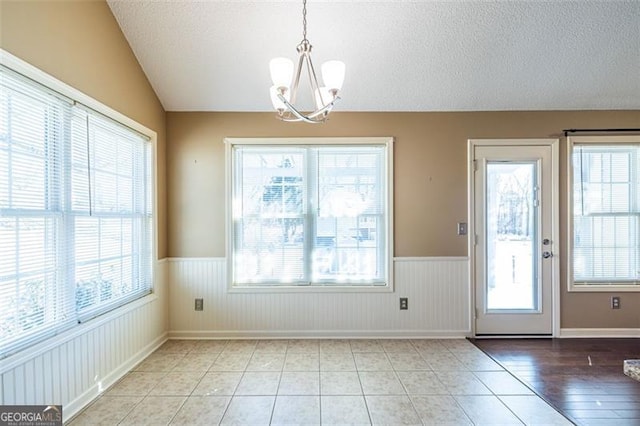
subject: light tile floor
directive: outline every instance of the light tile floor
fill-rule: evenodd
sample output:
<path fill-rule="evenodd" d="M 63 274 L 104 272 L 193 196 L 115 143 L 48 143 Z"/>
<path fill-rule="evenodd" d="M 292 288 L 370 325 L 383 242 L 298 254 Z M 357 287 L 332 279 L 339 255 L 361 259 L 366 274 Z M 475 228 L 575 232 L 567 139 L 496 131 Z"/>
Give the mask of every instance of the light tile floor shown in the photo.
<path fill-rule="evenodd" d="M 249 425 L 322 424 L 508 425 L 570 425 L 572 424 L 467 340 L 415 340 L 200 340 L 169 340 L 71 421 L 72 425 L 124 424 L 245 424 Z"/>

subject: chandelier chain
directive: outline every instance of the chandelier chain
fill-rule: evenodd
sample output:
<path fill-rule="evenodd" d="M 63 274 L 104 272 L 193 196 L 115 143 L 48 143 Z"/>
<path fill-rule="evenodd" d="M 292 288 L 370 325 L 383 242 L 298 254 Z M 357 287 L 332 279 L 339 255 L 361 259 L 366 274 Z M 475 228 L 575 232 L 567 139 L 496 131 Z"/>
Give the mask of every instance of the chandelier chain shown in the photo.
<path fill-rule="evenodd" d="M 301 41 L 308 41 L 307 38 L 307 21 L 306 16 L 307 12 L 306 7 L 306 0 L 303 0 L 303 40 Z"/>

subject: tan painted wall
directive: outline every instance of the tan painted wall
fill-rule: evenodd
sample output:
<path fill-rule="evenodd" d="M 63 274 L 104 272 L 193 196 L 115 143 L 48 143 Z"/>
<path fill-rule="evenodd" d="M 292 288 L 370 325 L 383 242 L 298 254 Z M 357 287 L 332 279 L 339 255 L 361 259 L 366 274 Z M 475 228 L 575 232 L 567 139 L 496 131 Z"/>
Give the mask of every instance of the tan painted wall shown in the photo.
<path fill-rule="evenodd" d="M 129 47 L 106 3 L 102 1 L 0 1 L 0 47 L 150 128 L 158 133 L 158 195 L 159 257 L 224 256 L 224 150 L 222 139 L 228 136 L 395 136 L 395 256 L 466 256 L 466 239 L 455 235 L 455 223 L 466 219 L 466 141 L 470 138 L 490 138 L 559 137 L 561 129 L 575 127 L 640 127 L 640 112 L 504 112 L 456 113 L 334 113 L 329 123 L 319 126 L 280 123 L 269 113 L 167 113 L 167 131 L 165 135 L 165 113 Z M 622 294 L 622 309 L 614 312 L 608 308 L 609 293 L 591 294 L 566 293 L 563 281 L 562 312 L 562 327 L 640 327 L 640 294 Z M 566 202 L 563 198 L 560 215 L 566 216 Z M 563 171 L 562 189 L 567 184 Z M 563 277 L 567 266 L 562 265 Z"/>
<path fill-rule="evenodd" d="M 166 143 L 165 112 L 129 46 L 107 4 L 103 0 L 41 1 L 14 1 L 0 0 L 0 47 L 16 56 L 153 130 L 158 133 L 158 257 L 163 258 L 167 255 L 165 161 Z"/>
<path fill-rule="evenodd" d="M 467 238 L 456 236 L 456 221 L 467 221 L 467 140 L 482 138 L 559 138 L 565 128 L 640 127 L 640 111 L 577 112 L 486 112 L 450 113 L 333 113 L 329 122 L 323 125 L 287 124 L 280 122 L 270 113 L 167 113 L 167 136 L 170 143 L 167 150 L 169 257 L 225 257 L 225 178 L 224 137 L 394 136 L 395 140 L 394 154 L 395 242 L 395 256 L 467 256 Z M 566 283 L 563 278 L 561 325 L 565 328 L 625 328 L 640 328 L 640 294 L 622 293 L 622 309 L 615 311 L 609 309 L 609 293 L 579 294 L 566 292 Z M 566 142 L 561 138 L 561 195 L 566 187 Z M 566 217 L 566 196 L 561 200 L 561 218 Z M 566 223 L 561 223 L 562 241 L 566 240 Z M 566 252 L 562 250 L 559 258 L 563 259 Z M 567 272 L 563 264 L 562 275 Z"/>

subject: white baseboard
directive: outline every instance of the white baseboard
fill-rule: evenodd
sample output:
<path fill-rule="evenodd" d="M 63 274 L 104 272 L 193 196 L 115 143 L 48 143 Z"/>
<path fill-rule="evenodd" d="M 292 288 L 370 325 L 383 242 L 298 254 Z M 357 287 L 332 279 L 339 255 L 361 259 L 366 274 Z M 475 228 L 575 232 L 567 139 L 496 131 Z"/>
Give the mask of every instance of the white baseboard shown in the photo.
<path fill-rule="evenodd" d="M 636 338 L 640 337 L 640 328 L 561 328 L 559 337 L 562 338 Z"/>
<path fill-rule="evenodd" d="M 97 383 L 71 402 L 64 405 L 63 416 L 63 422 L 67 422 L 76 415 L 103 392 L 114 384 L 130 371 L 134 367 L 161 346 L 168 338 L 166 333 L 164 333 L 135 354 L 113 371 L 108 374 L 101 382 Z"/>
<path fill-rule="evenodd" d="M 369 330 L 365 331 L 357 330 L 335 331 L 337 330 L 303 330 L 283 331 L 261 330 L 228 330 L 204 331 L 174 330 L 168 332 L 168 339 L 334 339 L 375 339 L 379 338 L 392 339 L 408 339 L 412 338 L 419 339 L 431 338 L 444 339 L 458 339 L 470 336 L 470 331 L 462 330 L 427 331 L 421 330 L 404 330 L 400 331 L 394 330 L 390 331 L 382 330 Z"/>

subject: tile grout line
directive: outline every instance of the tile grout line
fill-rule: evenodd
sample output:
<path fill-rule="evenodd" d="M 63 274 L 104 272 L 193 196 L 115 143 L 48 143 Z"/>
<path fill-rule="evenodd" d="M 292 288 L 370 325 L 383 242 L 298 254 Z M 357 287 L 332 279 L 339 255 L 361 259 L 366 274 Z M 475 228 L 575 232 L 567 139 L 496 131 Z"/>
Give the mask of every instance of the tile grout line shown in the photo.
<path fill-rule="evenodd" d="M 470 414 L 464 408 L 460 403 L 454 394 L 451 392 L 450 387 L 445 384 L 440 378 L 437 371 L 433 370 L 437 380 L 442 384 L 447 391 L 449 396 L 450 396 L 456 405 L 462 412 L 471 423 L 475 425 L 476 423 L 472 418 Z M 443 347 L 446 349 L 448 356 L 452 356 L 456 359 L 458 359 L 452 351 L 447 347 Z"/>
<path fill-rule="evenodd" d="M 176 411 L 167 424 L 171 424 L 181 410 L 192 395 L 195 390 L 206 374 L 206 370 L 205 372 L 198 381 L 189 394 L 185 398 L 180 406 Z M 182 360 L 188 356 L 192 351 L 193 350 L 190 350 L 186 353 L 185 353 L 181 359 Z M 173 367 L 172 371 L 174 371 L 177 366 L 177 364 Z"/>
<path fill-rule="evenodd" d="M 230 406 L 233 399 L 233 395 L 239 384 L 239 381 L 234 388 L 232 395 L 228 397 L 228 399 L 226 403 L 224 409 L 221 414 L 220 419 L 217 423 L 218 425 L 221 424 Z M 216 355 L 214 360 L 207 371 L 203 377 L 207 375 L 211 370 L 216 362 L 223 352 L 225 348 L 228 344 L 228 342 L 225 342 L 222 346 L 221 350 Z"/>
<path fill-rule="evenodd" d="M 414 403 L 413 399 L 409 393 L 407 386 L 405 384 L 400 378 L 397 373 L 398 373 L 395 369 L 395 368 L 392 364 L 392 366 L 397 377 L 406 394 L 411 406 L 416 414 L 422 425 L 424 422 L 417 409 Z M 417 353 L 417 350 L 413 344 L 412 342 L 411 345 Z M 419 352 L 417 356 L 420 356 Z"/>
<path fill-rule="evenodd" d="M 373 421 L 371 412 L 369 408 L 369 404 L 367 400 L 362 381 L 360 374 L 361 371 L 358 369 L 358 365 L 356 361 L 354 355 L 354 363 L 356 370 L 356 372 L 362 393 L 362 397 L 369 420 L 369 424 L 373 426 Z"/>

